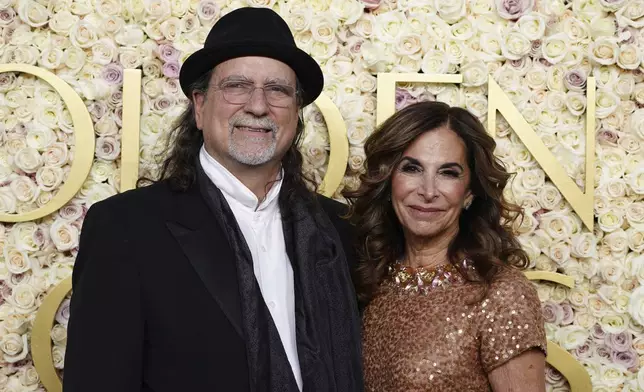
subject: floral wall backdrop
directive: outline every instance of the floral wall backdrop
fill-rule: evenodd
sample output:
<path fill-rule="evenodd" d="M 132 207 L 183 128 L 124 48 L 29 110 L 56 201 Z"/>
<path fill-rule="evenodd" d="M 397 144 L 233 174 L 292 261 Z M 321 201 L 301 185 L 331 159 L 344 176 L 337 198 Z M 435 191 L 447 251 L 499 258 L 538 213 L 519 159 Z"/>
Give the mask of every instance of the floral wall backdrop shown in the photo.
<path fill-rule="evenodd" d="M 119 192 L 123 69 L 143 70 L 140 142 L 140 176 L 154 176 L 157 172 L 154 156 L 161 152 L 170 125 L 186 104 L 177 79 L 182 60 L 200 47 L 211 27 L 225 13 L 243 6 L 272 7 L 288 21 L 298 44 L 322 65 L 326 79 L 324 91 L 339 108 L 348 128 L 350 155 L 345 178 L 334 197 L 340 200 L 342 188 L 356 188 L 364 160 L 363 143 L 375 126 L 377 72 L 461 73 L 462 85 L 400 84 L 397 89 L 396 108 L 421 100 L 438 100 L 469 109 L 484 121 L 487 113 L 487 77 L 495 79 L 564 167 L 568 175 L 582 187 L 584 178 L 586 79 L 592 75 L 597 81 L 595 231 L 589 232 L 502 117 L 498 121 L 496 153 L 516 175 L 506 194 L 524 207 L 528 218 L 516 229 L 531 259 L 530 269 L 562 272 L 575 278 L 575 289 L 536 282 L 547 322 L 548 338 L 570 352 L 589 371 L 595 391 L 644 391 L 644 0 L 300 0 L 292 1 L 258 0 L 0 0 L 0 63 L 27 63 L 50 70 L 71 85 L 85 102 L 93 121 L 96 140 L 95 160 L 87 180 L 74 199 L 56 213 L 35 221 L 0 225 L 0 391 L 43 391 L 30 354 L 30 332 L 38 307 L 49 290 L 71 274 L 83 219 L 90 205 Z M 19 214 L 47 204 L 66 180 L 74 155 L 74 134 L 70 114 L 59 96 L 48 84 L 27 74 L 5 73 L 0 74 L 0 213 Z M 329 141 L 323 115 L 313 106 L 305 110 L 306 127 L 303 147 L 306 173 L 322 182 L 329 153 Z M 68 304 L 63 302 L 51 333 L 55 366 L 63 372 Z M 547 369 L 548 390 L 568 391 L 566 380 L 552 368 Z"/>

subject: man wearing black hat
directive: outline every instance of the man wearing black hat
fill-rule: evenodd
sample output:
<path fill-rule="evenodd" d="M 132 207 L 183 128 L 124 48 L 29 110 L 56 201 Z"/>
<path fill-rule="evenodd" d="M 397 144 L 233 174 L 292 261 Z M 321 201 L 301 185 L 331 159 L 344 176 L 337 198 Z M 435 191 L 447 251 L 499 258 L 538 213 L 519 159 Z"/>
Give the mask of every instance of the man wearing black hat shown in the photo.
<path fill-rule="evenodd" d="M 169 154 L 162 167 L 161 180 L 153 185 L 120 194 L 92 206 L 85 219 L 74 274 L 64 378 L 64 392 L 132 392 L 221 391 L 300 392 L 362 391 L 360 321 L 348 267 L 351 261 L 350 228 L 341 218 L 343 205 L 309 191 L 301 172 L 303 160 L 296 146 L 303 129 L 300 108 L 313 102 L 323 89 L 323 75 L 316 61 L 296 47 L 288 26 L 273 10 L 255 8 L 241 8 L 221 18 L 208 35 L 205 46 L 187 59 L 179 75 L 182 89 L 192 102 L 174 131 Z"/>

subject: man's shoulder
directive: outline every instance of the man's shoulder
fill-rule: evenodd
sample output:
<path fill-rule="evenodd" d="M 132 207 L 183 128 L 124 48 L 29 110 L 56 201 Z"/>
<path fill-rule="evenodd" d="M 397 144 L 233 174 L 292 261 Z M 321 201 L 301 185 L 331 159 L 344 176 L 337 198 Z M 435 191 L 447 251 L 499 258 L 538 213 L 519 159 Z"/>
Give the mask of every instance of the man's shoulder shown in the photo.
<path fill-rule="evenodd" d="M 349 211 L 349 207 L 345 204 L 334 199 L 325 196 L 320 194 L 316 194 L 317 201 L 327 214 L 332 215 L 333 218 L 338 217 L 344 217 Z"/>
<path fill-rule="evenodd" d="M 95 213 L 100 212 L 122 216 L 138 216 L 147 214 L 152 210 L 159 208 L 171 198 L 172 190 L 166 182 L 161 181 L 150 185 L 122 192 L 107 198 L 92 205 L 90 209 Z"/>

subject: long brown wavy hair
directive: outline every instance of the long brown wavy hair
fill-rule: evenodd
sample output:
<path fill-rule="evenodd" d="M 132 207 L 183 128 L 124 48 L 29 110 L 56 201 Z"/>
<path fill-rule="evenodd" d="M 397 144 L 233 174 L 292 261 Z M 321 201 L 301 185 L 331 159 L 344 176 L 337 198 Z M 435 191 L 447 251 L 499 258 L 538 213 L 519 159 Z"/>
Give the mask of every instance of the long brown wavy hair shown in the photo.
<path fill-rule="evenodd" d="M 448 247 L 448 260 L 456 266 L 460 265 L 463 255 L 472 261 L 478 276 L 472 277 L 465 276 L 468 280 L 489 283 L 494 277 L 500 266 L 509 265 L 524 267 L 528 262 L 528 256 L 522 249 L 512 230 L 512 223 L 523 215 L 520 208 L 504 199 L 503 191 L 511 176 L 500 161 L 494 156 L 495 142 L 476 117 L 464 109 L 453 107 L 441 102 L 419 102 L 400 110 L 378 127 L 365 143 L 366 171 L 360 178 L 361 183 L 358 189 L 344 194 L 351 206 L 350 216 L 356 226 L 358 266 L 356 270 L 356 288 L 361 302 L 366 303 L 371 299 L 386 275 L 388 265 L 403 257 L 405 242 L 402 227 L 393 208 L 391 200 L 391 182 L 392 174 L 399 164 L 406 149 L 421 135 L 445 126 L 456 133 L 465 143 L 468 166 L 471 172 L 470 188 L 474 197 L 471 206 L 459 216 L 459 231 Z"/>

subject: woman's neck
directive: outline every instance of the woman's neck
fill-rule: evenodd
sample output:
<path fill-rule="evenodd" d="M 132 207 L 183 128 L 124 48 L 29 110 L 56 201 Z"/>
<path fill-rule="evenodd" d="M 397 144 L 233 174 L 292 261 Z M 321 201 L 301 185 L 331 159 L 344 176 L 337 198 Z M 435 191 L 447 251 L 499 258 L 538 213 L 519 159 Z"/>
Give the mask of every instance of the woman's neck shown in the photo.
<path fill-rule="evenodd" d="M 449 262 L 448 253 L 449 245 L 455 235 L 447 235 L 429 238 L 410 235 L 406 235 L 405 254 L 403 261 L 405 265 L 415 268 L 422 267 L 435 267 Z"/>

